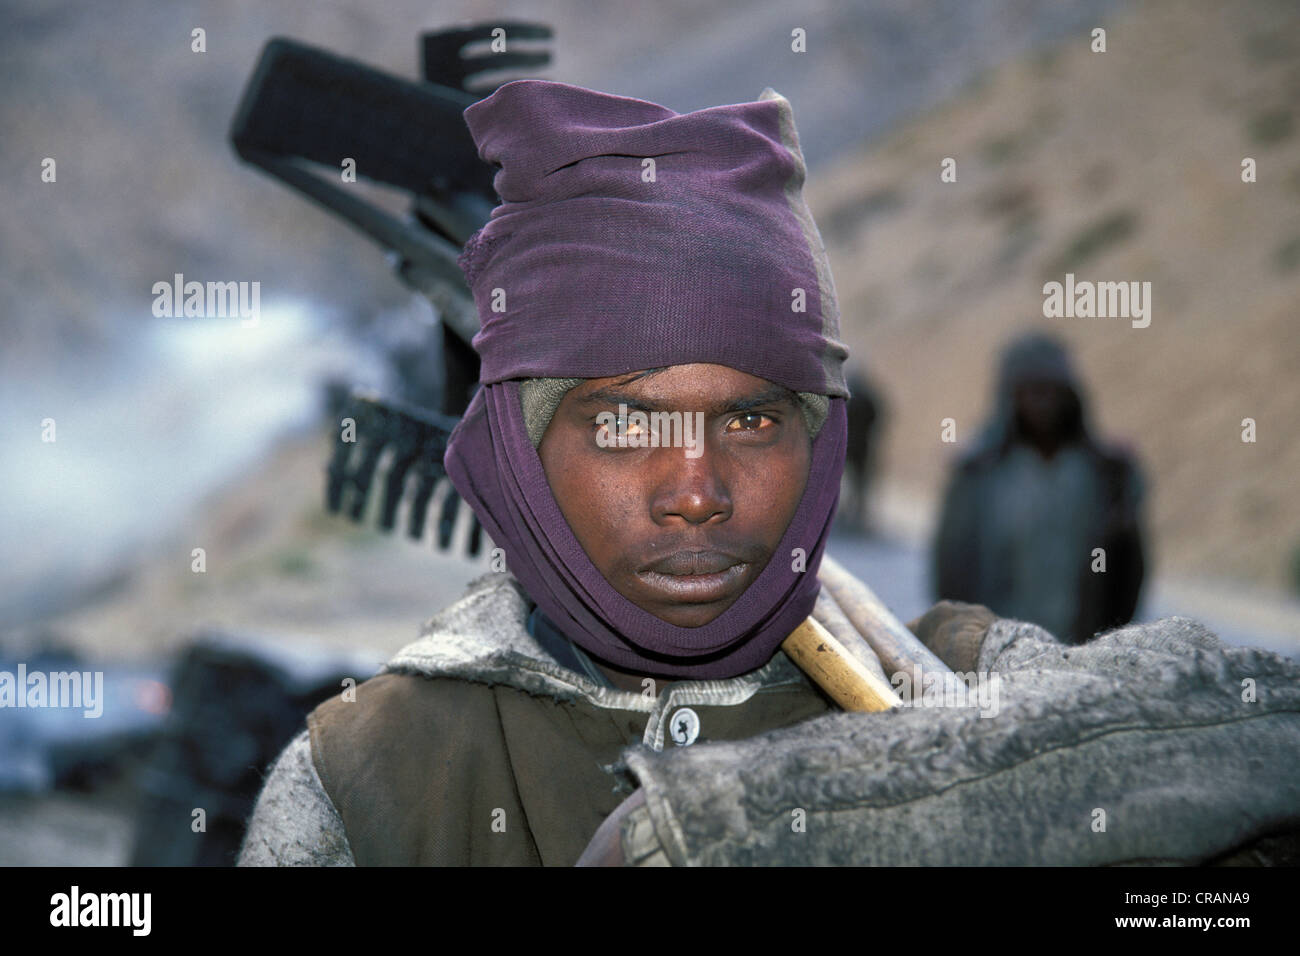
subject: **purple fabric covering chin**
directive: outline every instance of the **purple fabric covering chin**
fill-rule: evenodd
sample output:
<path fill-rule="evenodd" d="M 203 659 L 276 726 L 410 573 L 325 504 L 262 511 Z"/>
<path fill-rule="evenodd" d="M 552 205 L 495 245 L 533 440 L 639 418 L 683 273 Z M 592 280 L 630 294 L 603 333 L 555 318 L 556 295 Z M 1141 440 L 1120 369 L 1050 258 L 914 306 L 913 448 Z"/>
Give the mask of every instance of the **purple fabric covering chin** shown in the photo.
<path fill-rule="evenodd" d="M 811 613 L 820 587 L 816 575 L 838 497 L 846 440 L 844 358 L 833 286 L 819 235 L 801 195 L 804 166 L 788 102 L 768 89 L 760 101 L 679 114 L 655 104 L 548 81 L 512 81 L 464 112 L 483 159 L 500 165 L 495 187 L 504 201 L 467 245 L 461 263 L 477 302 L 483 328 L 473 342 L 482 359 L 481 387 L 448 444 L 448 475 L 506 555 L 507 566 L 555 624 L 590 654 L 621 667 L 657 675 L 705 679 L 735 676 L 765 664 L 792 629 Z M 832 396 L 828 418 L 815 440 L 807 488 L 785 535 L 765 570 L 727 611 L 702 628 L 680 628 L 643 611 L 613 589 L 586 555 L 560 511 L 524 425 L 518 379 L 530 377 L 602 377 L 689 362 L 722 364 L 788 387 Z M 806 571 L 790 570 L 795 547 L 807 553 Z M 644 157 L 655 158 L 655 181 L 643 180 Z M 801 288 L 805 310 L 794 310 Z"/>

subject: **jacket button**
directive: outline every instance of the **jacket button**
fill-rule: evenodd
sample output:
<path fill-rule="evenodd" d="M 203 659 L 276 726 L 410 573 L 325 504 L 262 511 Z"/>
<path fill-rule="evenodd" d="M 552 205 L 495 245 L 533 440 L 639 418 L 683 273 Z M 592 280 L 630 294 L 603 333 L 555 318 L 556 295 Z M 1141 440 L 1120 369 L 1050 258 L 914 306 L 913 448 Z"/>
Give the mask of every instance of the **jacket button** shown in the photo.
<path fill-rule="evenodd" d="M 682 707 L 675 711 L 670 720 L 669 729 L 670 737 L 677 746 L 688 746 L 696 740 L 699 734 L 700 726 L 700 721 L 696 712 L 688 707 Z"/>

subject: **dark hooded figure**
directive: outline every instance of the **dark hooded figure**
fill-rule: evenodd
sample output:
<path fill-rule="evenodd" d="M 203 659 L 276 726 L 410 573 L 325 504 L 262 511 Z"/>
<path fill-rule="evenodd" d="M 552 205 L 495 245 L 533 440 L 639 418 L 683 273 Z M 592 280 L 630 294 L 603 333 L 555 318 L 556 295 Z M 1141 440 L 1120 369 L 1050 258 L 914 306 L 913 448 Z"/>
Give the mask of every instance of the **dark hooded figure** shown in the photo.
<path fill-rule="evenodd" d="M 1089 431 L 1083 389 L 1063 346 L 1051 336 L 1033 332 L 1014 341 L 1003 354 L 993 414 L 974 447 L 956 465 L 946 494 L 933 552 L 936 597 L 984 604 L 1002 616 L 1034 622 L 1067 643 L 1083 643 L 1102 631 L 1127 623 L 1134 615 L 1145 569 L 1140 523 L 1142 478 L 1130 454 L 1098 442 Z"/>

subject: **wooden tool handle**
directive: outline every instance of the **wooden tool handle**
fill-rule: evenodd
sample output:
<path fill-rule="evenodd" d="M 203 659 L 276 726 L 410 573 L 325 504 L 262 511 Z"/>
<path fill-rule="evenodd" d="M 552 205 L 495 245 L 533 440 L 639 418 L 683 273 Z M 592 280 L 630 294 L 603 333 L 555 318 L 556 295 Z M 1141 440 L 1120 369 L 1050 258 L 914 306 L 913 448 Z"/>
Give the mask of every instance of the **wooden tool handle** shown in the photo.
<path fill-rule="evenodd" d="M 901 623 L 867 585 L 856 578 L 834 559 L 824 553 L 819 570 L 819 578 L 856 629 L 862 634 L 880 659 L 886 673 L 892 675 L 900 672 L 951 675 L 953 671 Z"/>
<path fill-rule="evenodd" d="M 837 703 L 847 711 L 876 712 L 900 706 L 902 702 L 890 685 L 869 670 L 814 618 L 808 617 L 783 642 L 782 647 L 789 657 Z"/>

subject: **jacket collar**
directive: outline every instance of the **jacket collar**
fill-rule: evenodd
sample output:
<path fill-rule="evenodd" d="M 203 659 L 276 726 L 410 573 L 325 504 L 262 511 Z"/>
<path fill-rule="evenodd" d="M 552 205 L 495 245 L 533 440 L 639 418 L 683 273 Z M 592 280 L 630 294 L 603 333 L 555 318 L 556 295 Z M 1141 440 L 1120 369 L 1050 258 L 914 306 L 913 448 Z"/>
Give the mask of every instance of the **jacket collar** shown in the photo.
<path fill-rule="evenodd" d="M 532 605 L 519 582 L 507 572 L 491 572 L 472 581 L 462 597 L 423 625 L 420 638 L 399 651 L 379 672 L 416 674 L 428 677 L 450 677 L 490 684 L 500 684 L 561 700 L 579 700 L 604 708 L 653 713 L 657 698 L 599 684 L 586 674 L 559 664 L 528 631 L 528 619 Z M 692 699 L 699 704 L 735 704 L 748 699 L 762 687 L 779 684 L 808 683 L 808 679 L 780 649 L 766 665 L 754 671 L 731 679 L 698 681 L 680 680 L 670 683 L 690 686 Z"/>

